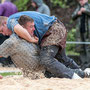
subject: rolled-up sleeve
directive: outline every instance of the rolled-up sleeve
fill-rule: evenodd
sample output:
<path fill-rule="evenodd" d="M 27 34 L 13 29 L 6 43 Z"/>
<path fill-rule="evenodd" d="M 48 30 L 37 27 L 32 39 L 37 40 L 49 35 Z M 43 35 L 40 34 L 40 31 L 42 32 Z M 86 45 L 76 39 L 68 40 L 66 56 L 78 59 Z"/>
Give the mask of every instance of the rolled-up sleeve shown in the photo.
<path fill-rule="evenodd" d="M 13 18 L 14 19 L 9 19 L 7 23 L 7 27 L 11 30 L 12 30 L 13 33 L 14 31 L 14 26 L 20 23 L 18 23 L 18 20 L 17 20 Z"/>

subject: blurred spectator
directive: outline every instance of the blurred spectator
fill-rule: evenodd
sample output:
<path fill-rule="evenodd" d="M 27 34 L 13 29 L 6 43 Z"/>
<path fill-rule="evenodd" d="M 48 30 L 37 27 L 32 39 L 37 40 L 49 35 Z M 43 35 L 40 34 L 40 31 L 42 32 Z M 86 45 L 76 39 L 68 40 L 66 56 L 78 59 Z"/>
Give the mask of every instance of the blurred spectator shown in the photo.
<path fill-rule="evenodd" d="M 16 6 L 9 0 L 3 0 L 1 4 L 0 5 L 0 16 L 4 16 L 8 17 L 13 14 L 17 12 L 18 11 Z"/>
<path fill-rule="evenodd" d="M 79 21 L 77 23 L 77 34 L 76 32 L 77 37 L 76 35 L 78 41 L 80 41 L 80 40 L 84 42 L 86 41 L 90 41 L 90 3 L 89 5 L 88 0 L 77 0 L 79 4 L 78 5 L 76 9 L 72 15 L 72 19 L 75 20 Z M 86 54 L 86 46 L 85 43 L 82 47 L 80 46 L 81 47 L 76 50 L 80 50 L 79 49 L 81 50 L 79 51 L 84 50 L 84 54 Z"/>
<path fill-rule="evenodd" d="M 32 0 L 32 5 L 35 9 L 36 7 L 36 11 L 42 13 L 42 14 L 46 14 L 50 16 L 50 10 L 48 6 L 42 1 L 44 0 Z"/>

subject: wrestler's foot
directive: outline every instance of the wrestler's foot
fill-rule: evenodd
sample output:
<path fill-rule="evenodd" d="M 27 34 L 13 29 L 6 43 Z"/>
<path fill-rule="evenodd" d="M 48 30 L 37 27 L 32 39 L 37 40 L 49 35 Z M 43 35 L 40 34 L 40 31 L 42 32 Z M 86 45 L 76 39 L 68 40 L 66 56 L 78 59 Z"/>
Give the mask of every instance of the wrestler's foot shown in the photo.
<path fill-rule="evenodd" d="M 90 68 L 87 68 L 83 71 L 79 69 L 74 69 L 74 72 L 79 76 L 82 78 L 90 78 Z"/>

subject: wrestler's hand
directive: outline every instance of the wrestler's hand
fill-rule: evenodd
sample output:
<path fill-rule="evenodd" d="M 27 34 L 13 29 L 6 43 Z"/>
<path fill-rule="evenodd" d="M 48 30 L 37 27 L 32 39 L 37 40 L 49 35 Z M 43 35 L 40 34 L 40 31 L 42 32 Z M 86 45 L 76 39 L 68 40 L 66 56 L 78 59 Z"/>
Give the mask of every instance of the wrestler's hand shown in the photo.
<path fill-rule="evenodd" d="M 34 36 L 35 39 L 38 40 L 39 40 L 38 37 Z"/>
<path fill-rule="evenodd" d="M 39 40 L 37 37 L 33 37 L 32 40 L 33 43 L 38 43 L 38 39 Z"/>

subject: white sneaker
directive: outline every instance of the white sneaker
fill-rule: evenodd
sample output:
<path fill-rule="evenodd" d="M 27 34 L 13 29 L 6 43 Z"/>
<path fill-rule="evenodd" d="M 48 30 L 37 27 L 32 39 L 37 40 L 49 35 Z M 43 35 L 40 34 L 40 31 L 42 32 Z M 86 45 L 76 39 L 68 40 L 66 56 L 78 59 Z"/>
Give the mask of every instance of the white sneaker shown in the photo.
<path fill-rule="evenodd" d="M 90 68 L 87 68 L 83 71 L 85 72 L 85 76 L 86 78 L 90 78 Z"/>
<path fill-rule="evenodd" d="M 72 79 L 83 79 L 75 73 L 74 73 L 72 77 Z"/>
<path fill-rule="evenodd" d="M 90 68 L 87 68 L 83 71 L 86 72 L 90 73 Z"/>

